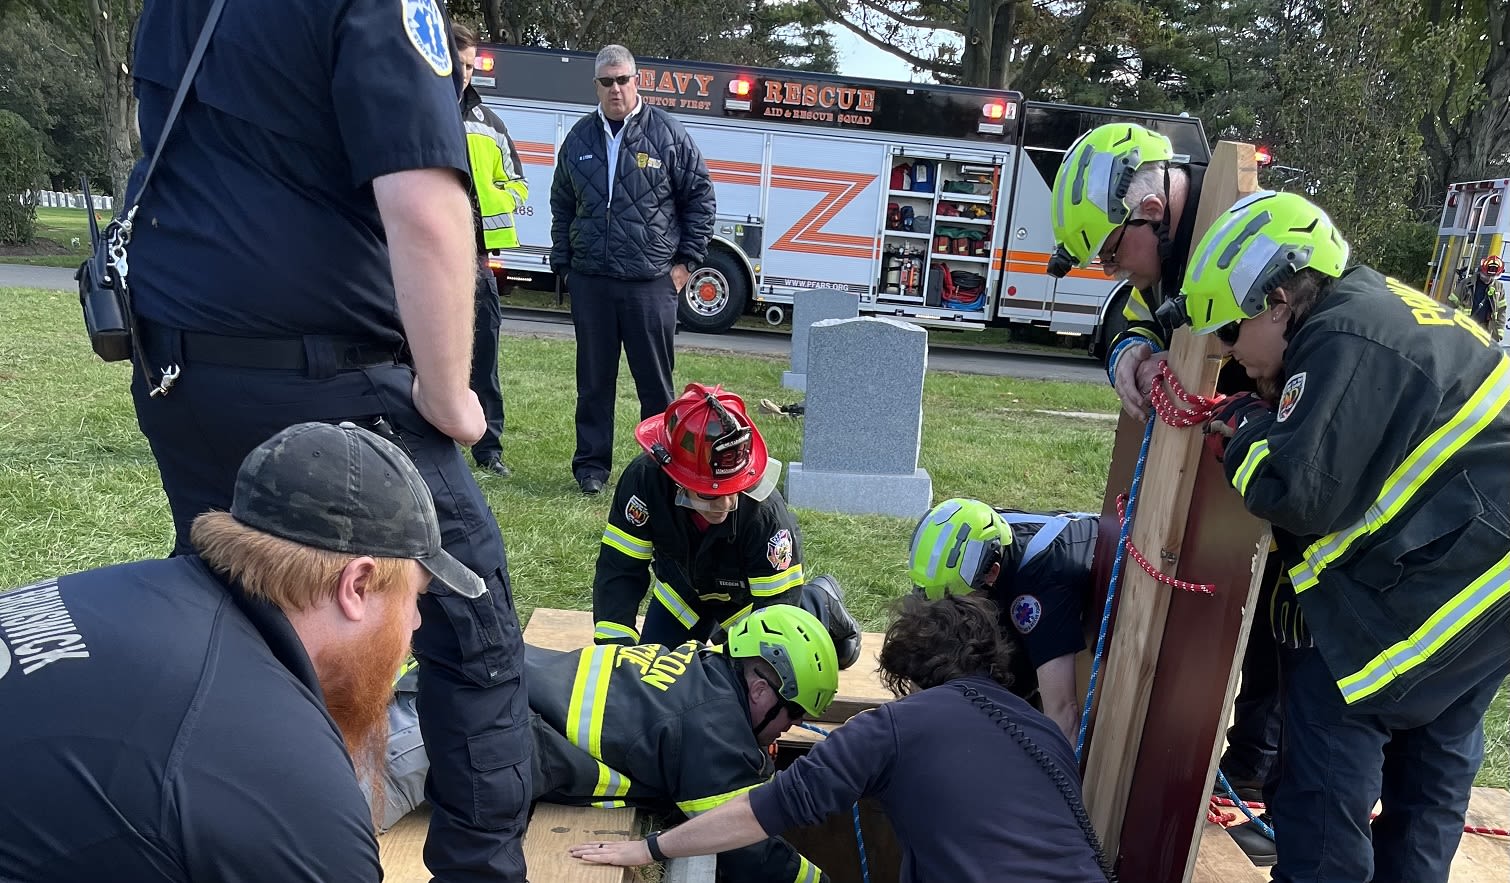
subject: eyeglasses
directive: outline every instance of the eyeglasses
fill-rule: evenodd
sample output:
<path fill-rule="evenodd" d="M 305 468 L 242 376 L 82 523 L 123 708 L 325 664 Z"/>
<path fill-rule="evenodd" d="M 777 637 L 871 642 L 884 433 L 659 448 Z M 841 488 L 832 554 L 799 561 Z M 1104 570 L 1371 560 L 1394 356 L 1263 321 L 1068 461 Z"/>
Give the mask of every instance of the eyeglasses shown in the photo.
<path fill-rule="evenodd" d="M 1214 332 L 1219 341 L 1228 346 L 1234 346 L 1238 339 L 1241 324 L 1241 320 L 1226 323 Z"/>
<path fill-rule="evenodd" d="M 635 79 L 636 74 L 627 74 L 609 77 L 596 77 L 595 80 L 599 86 L 606 88 L 610 88 L 615 85 L 623 86 Z"/>
<path fill-rule="evenodd" d="M 1109 254 L 1105 251 L 1105 244 L 1097 257 L 1103 266 L 1116 263 L 1118 254 L 1125 239 L 1127 228 L 1146 225 L 1151 222 L 1146 219 L 1134 219 L 1124 222 L 1118 229 L 1116 243 L 1112 248 Z"/>

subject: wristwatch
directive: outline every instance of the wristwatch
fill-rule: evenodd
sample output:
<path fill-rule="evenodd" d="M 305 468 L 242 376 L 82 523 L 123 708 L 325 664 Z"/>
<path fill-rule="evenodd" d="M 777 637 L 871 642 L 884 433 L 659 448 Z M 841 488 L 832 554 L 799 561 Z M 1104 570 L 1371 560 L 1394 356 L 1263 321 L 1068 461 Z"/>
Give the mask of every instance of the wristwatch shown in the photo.
<path fill-rule="evenodd" d="M 668 856 L 662 851 L 657 840 L 662 831 L 653 831 L 648 834 L 645 839 L 648 851 L 653 860 L 660 862 L 664 862 L 668 860 Z"/>

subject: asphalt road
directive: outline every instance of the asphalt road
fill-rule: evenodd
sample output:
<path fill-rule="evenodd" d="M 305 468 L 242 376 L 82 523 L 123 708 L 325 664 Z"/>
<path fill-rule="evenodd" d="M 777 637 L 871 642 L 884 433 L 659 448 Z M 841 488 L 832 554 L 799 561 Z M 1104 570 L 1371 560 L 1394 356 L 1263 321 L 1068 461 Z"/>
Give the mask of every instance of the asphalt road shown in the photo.
<path fill-rule="evenodd" d="M 1060 381 L 1104 382 L 1105 375 L 1097 363 L 1077 353 L 1058 355 L 1001 352 L 933 345 L 929 355 L 929 369 L 939 371 Z M 790 339 L 787 335 L 767 332 L 735 330 L 723 334 L 711 335 L 682 331 L 677 334 L 677 347 L 714 351 L 790 357 Z M 14 264 L 0 264 L 0 287 L 26 287 L 72 291 L 77 290 L 72 269 L 37 267 Z M 565 337 L 573 337 L 573 327 L 564 315 L 505 307 L 502 329 L 505 334 Z"/>

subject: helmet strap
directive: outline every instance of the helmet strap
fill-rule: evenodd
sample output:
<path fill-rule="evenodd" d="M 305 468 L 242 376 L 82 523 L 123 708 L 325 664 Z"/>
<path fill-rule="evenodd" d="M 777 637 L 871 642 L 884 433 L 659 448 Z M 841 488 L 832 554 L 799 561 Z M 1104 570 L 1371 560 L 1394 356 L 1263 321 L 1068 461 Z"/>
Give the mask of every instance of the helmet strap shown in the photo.
<path fill-rule="evenodd" d="M 748 670 L 755 673 L 755 677 L 771 688 L 777 700 L 760 721 L 756 722 L 751 718 L 752 732 L 758 734 L 766 728 L 785 707 L 786 703 L 778 688 L 760 675 L 758 670 L 751 666 Z M 749 683 L 746 677 L 746 665 L 742 660 L 739 665 L 740 678 L 744 683 L 748 702 Z"/>

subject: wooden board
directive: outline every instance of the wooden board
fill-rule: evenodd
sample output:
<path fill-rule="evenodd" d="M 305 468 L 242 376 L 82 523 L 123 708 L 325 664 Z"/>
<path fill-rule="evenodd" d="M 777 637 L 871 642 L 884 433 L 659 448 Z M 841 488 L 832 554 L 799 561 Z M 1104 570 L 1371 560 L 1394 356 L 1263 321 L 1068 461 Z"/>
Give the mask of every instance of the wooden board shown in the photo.
<path fill-rule="evenodd" d="M 1126 840 L 1135 866 L 1150 868 L 1145 874 L 1123 867 L 1126 879 L 1189 880 L 1189 860 L 1193 860 L 1199 792 L 1185 795 L 1174 807 L 1162 807 L 1156 816 L 1141 798 L 1135 811 L 1129 805 L 1135 774 L 1146 743 L 1168 771 L 1189 773 L 1206 766 L 1216 740 L 1145 743 L 1145 728 L 1161 668 L 1166 631 L 1165 626 L 1175 593 L 1128 561 L 1122 572 L 1115 623 L 1106 654 L 1093 736 L 1086 755 L 1084 791 L 1091 817 L 1110 853 L 1119 854 Z M 1160 421 L 1154 430 L 1131 536 L 1133 543 L 1163 571 L 1199 581 L 1225 583 L 1214 607 L 1233 605 L 1238 614 L 1230 635 L 1234 648 L 1203 655 L 1201 676 L 1216 686 L 1216 696 L 1193 697 L 1182 709 L 1193 718 L 1214 723 L 1226 719 L 1221 707 L 1229 700 L 1230 675 L 1238 656 L 1237 632 L 1242 631 L 1252 573 L 1239 581 L 1192 572 L 1191 561 L 1200 551 L 1203 524 L 1188 517 L 1203 449 L 1200 431 L 1174 428 Z M 1218 145 L 1205 176 L 1194 234 L 1196 242 L 1212 220 L 1242 193 L 1257 189 L 1253 147 L 1224 141 Z M 1219 367 L 1213 337 L 1195 337 L 1181 328 L 1170 346 L 1169 365 L 1192 393 L 1211 394 Z M 1103 525 L 1117 526 L 1115 499 L 1125 488 L 1143 434 L 1141 426 L 1123 416 L 1103 509 Z M 1177 855 L 1168 855 L 1168 838 L 1136 839 L 1123 830 L 1124 820 L 1139 817 L 1163 829 L 1179 827 Z M 1254 549 L 1263 531 L 1250 522 L 1236 525 L 1242 548 Z M 1192 661 L 1180 646 L 1189 635 L 1181 633 L 1169 642 L 1183 665 Z M 1156 866 L 1136 859 L 1151 847 L 1162 851 Z M 1101 532 L 1113 537 L 1111 554 L 1115 554 L 1115 527 Z M 1219 529 L 1230 533 L 1235 525 L 1221 522 Z M 1252 552 L 1238 558 L 1246 565 Z"/>
<path fill-rule="evenodd" d="M 606 810 L 538 804 L 531 818 L 524 845 L 530 880 L 534 883 L 626 883 L 635 879 L 632 871 L 604 866 L 589 865 L 569 858 L 567 848 L 574 844 L 596 840 L 626 840 L 637 830 L 634 811 L 627 809 Z M 421 807 L 377 839 L 386 883 L 429 883 L 431 876 L 421 857 L 429 820 L 429 807 Z"/>

